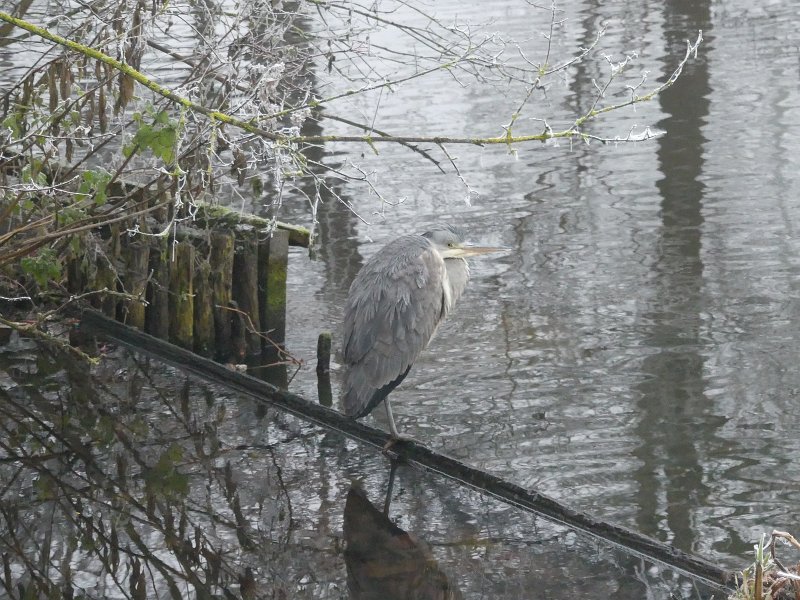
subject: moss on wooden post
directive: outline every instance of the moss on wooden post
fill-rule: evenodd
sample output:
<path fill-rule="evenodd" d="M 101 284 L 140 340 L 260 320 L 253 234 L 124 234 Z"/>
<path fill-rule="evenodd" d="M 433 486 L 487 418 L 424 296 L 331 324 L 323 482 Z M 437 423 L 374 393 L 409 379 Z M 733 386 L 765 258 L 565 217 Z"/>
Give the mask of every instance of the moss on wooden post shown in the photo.
<path fill-rule="evenodd" d="M 234 314 L 230 309 L 232 297 L 231 289 L 232 285 L 234 254 L 234 235 L 230 232 L 212 232 L 210 236 L 210 265 L 211 269 L 209 283 L 211 288 L 215 336 L 214 344 L 215 348 L 215 357 L 219 360 L 229 360 L 234 353 L 232 341 L 232 322 Z"/>
<path fill-rule="evenodd" d="M 169 338 L 171 342 L 188 349 L 192 348 L 193 342 L 194 302 L 193 293 L 194 246 L 189 242 L 180 242 L 174 247 L 175 253 L 174 259 L 170 265 L 169 308 Z"/>
<path fill-rule="evenodd" d="M 289 236 L 288 232 L 283 230 L 275 230 L 261 247 L 261 254 L 259 258 L 260 278 L 261 285 L 259 290 L 261 302 L 262 325 L 273 342 L 280 345 L 285 344 L 286 322 L 286 293 L 288 258 Z"/>
<path fill-rule="evenodd" d="M 273 225 L 271 220 L 253 215 L 244 214 L 240 211 L 227 207 L 200 203 L 194 221 L 201 226 L 205 225 L 234 227 L 240 225 L 249 225 L 259 230 L 265 230 Z M 276 230 L 288 232 L 289 244 L 293 246 L 310 247 L 310 232 L 307 228 L 278 221 L 274 225 Z"/>
<path fill-rule="evenodd" d="M 199 265 L 194 275 L 194 327 L 193 344 L 194 352 L 203 356 L 210 357 L 213 353 L 215 337 L 213 306 L 213 295 L 210 283 L 211 265 L 204 259 Z"/>
<path fill-rule="evenodd" d="M 252 356 L 261 353 L 261 340 L 260 333 L 261 329 L 258 299 L 258 246 L 256 232 L 249 230 L 245 231 L 240 229 L 236 240 L 233 267 L 233 298 L 238 306 L 239 310 L 245 313 L 249 319 L 245 319 L 246 330 L 246 353 Z"/>

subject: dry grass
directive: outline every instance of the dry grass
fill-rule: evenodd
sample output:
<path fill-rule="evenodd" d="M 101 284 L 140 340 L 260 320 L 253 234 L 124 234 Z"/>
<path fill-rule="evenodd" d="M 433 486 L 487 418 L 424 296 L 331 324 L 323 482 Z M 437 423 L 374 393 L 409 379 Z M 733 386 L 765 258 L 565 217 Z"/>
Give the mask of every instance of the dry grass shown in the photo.
<path fill-rule="evenodd" d="M 774 530 L 771 535 L 769 541 L 765 544 L 765 536 L 754 546 L 755 560 L 751 566 L 742 571 L 740 580 L 736 591 L 730 596 L 728 600 L 800 600 L 800 561 L 786 567 L 777 556 L 776 547 L 779 543 L 790 545 L 800 551 L 800 543 L 790 533 Z"/>

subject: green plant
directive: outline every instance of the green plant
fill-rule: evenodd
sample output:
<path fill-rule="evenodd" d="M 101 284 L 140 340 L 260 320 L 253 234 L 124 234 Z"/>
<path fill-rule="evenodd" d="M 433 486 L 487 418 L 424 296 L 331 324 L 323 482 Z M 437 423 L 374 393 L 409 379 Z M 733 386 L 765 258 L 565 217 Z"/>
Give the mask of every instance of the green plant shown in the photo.
<path fill-rule="evenodd" d="M 28 275 L 34 278 L 39 287 L 43 288 L 47 285 L 48 281 L 55 280 L 60 277 L 62 270 L 61 262 L 52 248 L 48 247 L 44 247 L 39 249 L 36 255 L 22 258 L 20 264 L 24 272 Z"/>

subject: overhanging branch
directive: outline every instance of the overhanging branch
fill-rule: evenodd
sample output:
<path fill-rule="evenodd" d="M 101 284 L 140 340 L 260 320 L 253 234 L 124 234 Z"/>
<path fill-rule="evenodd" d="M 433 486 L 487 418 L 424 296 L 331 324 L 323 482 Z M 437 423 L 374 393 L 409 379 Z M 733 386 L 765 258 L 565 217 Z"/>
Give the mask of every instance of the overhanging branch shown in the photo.
<path fill-rule="evenodd" d="M 358 135 L 320 135 L 314 136 L 288 135 L 267 130 L 252 122 L 246 121 L 223 112 L 206 107 L 176 93 L 168 88 L 157 83 L 136 69 L 98 50 L 58 35 L 22 19 L 16 18 L 5 12 L 0 11 L 0 20 L 108 65 L 138 82 L 157 94 L 181 106 L 206 116 L 213 121 L 224 123 L 282 145 L 336 143 L 357 143 L 372 146 L 377 143 L 420 144 L 461 144 L 482 146 L 495 145 L 515 145 L 530 142 L 544 142 L 551 139 L 577 138 L 587 141 L 592 140 L 604 142 L 638 142 L 656 137 L 660 134 L 646 129 L 642 135 L 629 135 L 623 138 L 610 138 L 584 132 L 581 128 L 585 123 L 602 114 L 651 100 L 676 81 L 689 59 L 696 55 L 697 49 L 702 40 L 702 31 L 694 43 L 688 42 L 686 54 L 666 82 L 645 95 L 634 95 L 625 102 L 592 109 L 577 119 L 569 128 L 559 131 L 554 131 L 547 127 L 540 134 L 524 135 L 513 135 L 508 130 L 505 135 L 484 137 Z M 325 100 L 309 103 L 306 108 L 323 105 Z"/>

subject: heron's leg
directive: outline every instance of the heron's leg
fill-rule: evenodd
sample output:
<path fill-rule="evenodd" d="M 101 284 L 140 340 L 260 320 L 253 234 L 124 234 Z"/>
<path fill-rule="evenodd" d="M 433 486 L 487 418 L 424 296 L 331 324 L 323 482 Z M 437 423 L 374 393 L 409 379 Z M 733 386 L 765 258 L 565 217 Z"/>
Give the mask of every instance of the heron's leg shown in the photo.
<path fill-rule="evenodd" d="M 399 463 L 397 460 L 392 459 L 391 462 L 389 480 L 387 488 L 384 506 L 384 515 L 389 516 L 389 512 L 393 487 L 397 468 Z"/>
<path fill-rule="evenodd" d="M 391 409 L 388 399 L 386 397 L 385 403 L 387 414 L 389 421 L 391 433 L 391 437 L 385 445 L 383 449 L 384 453 L 394 460 L 398 458 L 398 455 L 390 450 L 397 444 L 406 441 L 414 441 L 409 437 L 400 435 L 395 425 Z"/>
<path fill-rule="evenodd" d="M 389 424 L 392 436 L 397 439 L 400 439 L 401 437 L 397 430 L 393 417 L 392 410 L 391 410 L 389 398 L 387 397 L 384 401 L 389 422 Z"/>

